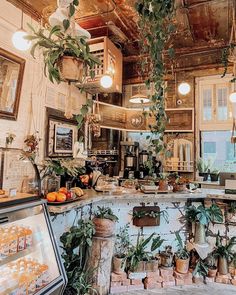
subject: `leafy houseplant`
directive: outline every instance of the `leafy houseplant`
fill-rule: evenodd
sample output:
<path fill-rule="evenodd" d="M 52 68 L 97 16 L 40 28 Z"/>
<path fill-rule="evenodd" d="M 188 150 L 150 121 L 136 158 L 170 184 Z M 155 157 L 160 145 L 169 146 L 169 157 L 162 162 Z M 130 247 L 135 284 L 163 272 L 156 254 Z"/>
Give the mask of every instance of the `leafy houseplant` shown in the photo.
<path fill-rule="evenodd" d="M 178 245 L 178 250 L 175 254 L 176 270 L 178 272 L 183 274 L 188 272 L 189 266 L 190 255 L 186 247 L 183 243 L 182 239 L 181 239 L 179 231 L 178 230 L 175 234 Z"/>
<path fill-rule="evenodd" d="M 234 257 L 234 253 L 232 249 L 236 244 L 236 237 L 232 237 L 227 244 L 226 242 L 224 246 L 222 242 L 223 239 L 219 237 L 219 231 L 217 236 L 215 248 L 213 252 L 214 257 L 218 258 L 218 268 L 219 274 L 223 274 L 221 275 L 227 274 L 229 270 L 229 266 L 228 264 Z"/>
<path fill-rule="evenodd" d="M 168 181 L 169 173 L 162 172 L 164 173 L 160 173 L 159 176 L 159 186 L 158 190 L 163 191 L 167 191 L 168 189 Z"/>
<path fill-rule="evenodd" d="M 163 216 L 163 217 L 168 224 L 168 214 L 166 210 L 158 211 L 154 211 L 152 210 L 148 211 L 140 210 L 138 211 L 134 210 L 133 213 L 133 224 L 136 226 L 142 227 L 145 226 L 152 226 L 159 225 L 160 223 L 160 217 Z"/>
<path fill-rule="evenodd" d="M 91 280 L 92 278 L 93 270 L 86 268 L 86 261 L 88 248 L 92 245 L 92 238 L 95 232 L 95 230 L 92 221 L 85 221 L 81 220 L 78 222 L 78 226 L 72 226 L 69 231 L 64 233 L 60 238 L 62 245 L 63 252 L 62 256 L 64 260 L 64 264 L 68 279 L 68 283 L 67 285 L 65 294 L 74 294 L 72 295 L 81 294 L 86 294 L 90 292 L 90 291 L 95 292 L 97 291 L 93 289 Z M 75 248 L 77 250 L 75 253 Z"/>
<path fill-rule="evenodd" d="M 123 273 L 125 268 L 127 255 L 128 255 L 129 249 L 131 245 L 128 229 L 129 229 L 129 225 L 127 223 L 125 226 L 120 228 L 119 232 L 116 236 L 115 247 L 115 253 L 113 259 L 113 272 L 117 273 L 118 274 Z"/>
<path fill-rule="evenodd" d="M 215 168 L 211 168 L 210 171 L 210 177 L 212 182 L 217 181 L 218 181 L 219 177 L 219 176 L 220 171 L 219 170 Z"/>
<path fill-rule="evenodd" d="M 150 260 L 150 259 L 153 255 L 150 252 L 146 251 L 148 244 L 152 241 L 151 247 L 151 251 L 152 252 L 158 249 L 162 244 L 164 240 L 159 237 L 161 236 L 158 236 L 154 238 L 155 234 L 156 233 L 152 233 L 148 238 L 144 239 L 145 238 L 140 238 L 140 234 L 138 234 L 137 241 L 136 245 L 131 247 L 128 254 L 127 259 L 127 267 L 129 271 L 137 271 L 137 272 L 141 271 L 141 272 L 145 270 L 145 266 L 146 262 Z M 158 262 L 156 261 L 156 262 L 158 266 Z"/>
<path fill-rule="evenodd" d="M 173 176 L 171 180 L 172 180 L 171 182 L 173 186 L 173 192 L 181 191 L 185 191 L 186 189 L 186 184 L 190 183 L 189 182 L 189 179 L 185 177 L 177 175 L 175 177 Z"/>
<path fill-rule="evenodd" d="M 165 267 L 171 267 L 173 263 L 173 259 L 174 255 L 172 251 L 172 247 L 169 245 L 168 244 L 165 248 L 165 250 L 160 253 L 161 263 L 162 266 Z"/>
<path fill-rule="evenodd" d="M 115 222 L 118 221 L 118 218 L 109 207 L 103 207 L 97 206 L 98 210 L 94 213 L 95 217 L 93 219 L 93 223 L 95 227 L 95 236 L 100 237 L 108 237 L 113 235 L 115 230 Z"/>
<path fill-rule="evenodd" d="M 206 283 L 205 282 L 205 280 L 208 273 L 208 268 L 205 262 L 200 258 L 199 258 L 197 262 L 196 266 L 192 274 L 193 274 L 193 279 L 195 283 L 202 282 Z"/>
<path fill-rule="evenodd" d="M 202 176 L 203 177 L 203 181 L 207 181 L 209 172 L 208 173 L 209 169 L 209 165 L 203 158 L 199 158 L 196 163 L 196 167 L 199 172 L 199 176 Z"/>
<path fill-rule="evenodd" d="M 223 216 L 221 210 L 216 204 L 212 204 L 209 208 L 206 208 L 202 205 L 197 206 L 199 207 L 191 206 L 187 207 L 185 215 L 185 217 L 188 222 L 195 223 L 195 233 L 194 242 L 197 244 L 206 244 L 205 226 L 209 224 L 209 222 L 223 222 Z"/>
<path fill-rule="evenodd" d="M 214 254 L 213 252 L 209 254 L 205 260 L 206 264 L 208 268 L 208 277 L 215 277 L 217 272 L 217 268 L 216 264 L 217 262 Z"/>
<path fill-rule="evenodd" d="M 149 116 L 153 116 L 155 119 L 155 124 L 149 125 L 152 135 L 147 137 L 150 141 L 150 147 L 157 154 L 164 151 L 166 147 L 164 141 L 164 134 L 167 117 L 165 112 L 164 83 L 165 66 L 164 65 L 164 51 L 166 43 L 175 29 L 172 22 L 172 18 L 174 7 L 174 0 L 137 0 L 135 6 L 140 18 L 138 23 L 140 34 L 140 43 L 141 55 L 148 55 L 148 58 L 142 58 L 141 69 L 145 77 L 148 77 L 145 83 L 149 89 L 152 82 L 155 90 L 153 95 L 151 97 L 152 105 L 149 110 L 144 112 L 144 115 Z M 173 48 L 168 48 L 168 54 L 173 57 Z"/>

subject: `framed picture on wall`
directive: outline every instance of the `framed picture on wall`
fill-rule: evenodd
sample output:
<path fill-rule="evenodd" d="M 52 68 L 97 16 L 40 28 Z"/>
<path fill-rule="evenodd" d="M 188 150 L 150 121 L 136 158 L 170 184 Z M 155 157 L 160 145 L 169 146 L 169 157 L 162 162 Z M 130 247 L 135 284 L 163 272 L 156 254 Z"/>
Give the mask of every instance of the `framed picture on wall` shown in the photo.
<path fill-rule="evenodd" d="M 61 123 L 57 123 L 55 124 L 54 141 L 54 152 L 57 153 L 73 153 L 73 146 L 75 141 L 74 139 L 74 135 L 75 131 L 74 130 L 74 126 L 73 126 L 66 124 Z"/>

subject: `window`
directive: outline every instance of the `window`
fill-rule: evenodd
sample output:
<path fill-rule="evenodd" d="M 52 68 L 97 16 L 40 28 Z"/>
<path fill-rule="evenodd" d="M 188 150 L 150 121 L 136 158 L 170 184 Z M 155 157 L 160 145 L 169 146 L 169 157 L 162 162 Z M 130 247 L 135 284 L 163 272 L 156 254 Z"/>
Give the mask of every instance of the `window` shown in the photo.
<path fill-rule="evenodd" d="M 228 118 L 228 105 L 227 101 L 228 93 L 228 89 L 225 87 L 221 87 L 217 89 L 217 119 L 222 121 L 223 120 L 227 120 Z"/>
<path fill-rule="evenodd" d="M 203 89 L 203 119 L 204 121 L 208 121 L 212 119 L 212 90 L 210 89 Z"/>

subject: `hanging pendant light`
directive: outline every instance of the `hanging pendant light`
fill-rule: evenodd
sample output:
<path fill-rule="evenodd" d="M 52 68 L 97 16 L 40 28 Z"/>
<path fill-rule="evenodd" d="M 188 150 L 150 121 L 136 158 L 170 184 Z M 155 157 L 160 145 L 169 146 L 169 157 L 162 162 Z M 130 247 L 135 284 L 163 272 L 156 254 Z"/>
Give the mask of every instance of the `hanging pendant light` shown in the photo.
<path fill-rule="evenodd" d="M 25 38 L 28 34 L 23 28 L 23 11 L 22 9 L 21 21 L 21 25 L 20 29 L 19 29 L 13 34 L 12 38 L 12 42 L 15 48 L 19 50 L 24 51 L 28 50 L 31 46 L 31 42 L 30 41 L 25 39 L 24 36 Z"/>

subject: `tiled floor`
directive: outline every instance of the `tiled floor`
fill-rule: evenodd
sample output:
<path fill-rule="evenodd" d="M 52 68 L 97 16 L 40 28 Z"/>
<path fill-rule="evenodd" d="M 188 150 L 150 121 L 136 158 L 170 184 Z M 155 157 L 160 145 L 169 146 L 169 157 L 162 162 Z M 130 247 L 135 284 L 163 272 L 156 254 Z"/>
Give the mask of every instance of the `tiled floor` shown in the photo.
<path fill-rule="evenodd" d="M 217 284 L 213 283 L 215 284 L 199 285 L 188 286 L 178 287 L 172 287 L 165 289 L 155 289 L 151 290 L 135 291 L 123 293 L 118 294 L 121 295 L 153 295 L 157 294 L 168 295 L 236 295 L 236 286 L 229 285 Z"/>

